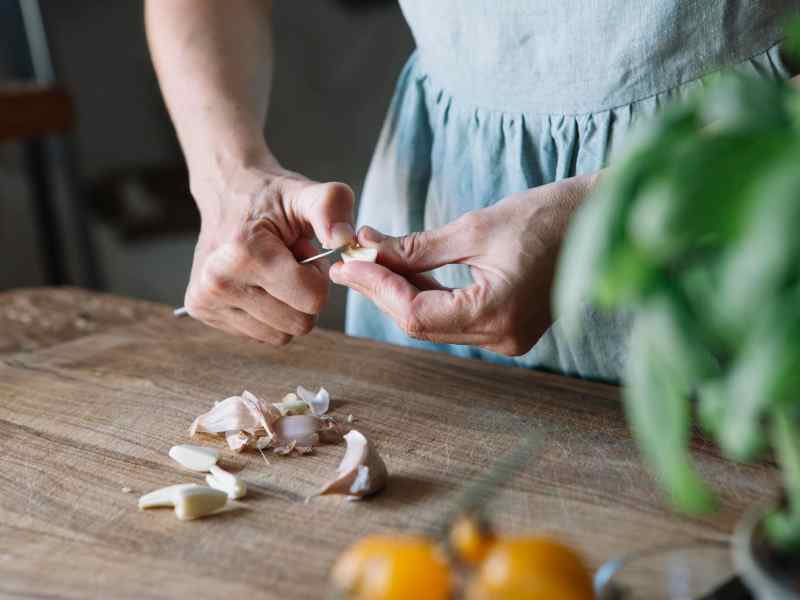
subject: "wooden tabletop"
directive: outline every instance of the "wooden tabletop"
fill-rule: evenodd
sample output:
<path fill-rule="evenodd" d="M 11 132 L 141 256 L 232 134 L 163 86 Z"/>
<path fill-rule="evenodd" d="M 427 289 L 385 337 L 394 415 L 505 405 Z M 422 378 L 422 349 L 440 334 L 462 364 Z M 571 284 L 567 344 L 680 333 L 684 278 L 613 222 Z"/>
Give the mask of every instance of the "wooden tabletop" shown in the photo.
<path fill-rule="evenodd" d="M 0 295 L 0 454 L 0 597 L 95 598 L 323 598 L 331 562 L 350 543 L 369 532 L 426 532 L 449 510 L 462 485 L 478 475 L 533 427 L 541 431 L 545 442 L 537 459 L 492 501 L 491 514 L 502 531 L 555 533 L 577 546 L 594 566 L 613 556 L 667 542 L 725 536 L 744 507 L 770 496 L 777 479 L 772 466 L 735 466 L 724 461 L 698 437 L 694 443 L 701 472 L 722 492 L 722 512 L 700 521 L 674 516 L 666 510 L 653 482 L 641 465 L 624 421 L 617 388 L 381 344 L 321 330 L 280 349 L 228 337 L 191 320 L 171 319 L 168 308 L 74 290 L 14 291 Z M 138 512 L 137 495 L 165 485 L 202 479 L 179 468 L 167 455 L 170 445 L 187 442 L 190 421 L 216 401 L 245 389 L 275 401 L 298 384 L 329 388 L 335 414 L 356 416 L 355 426 L 375 441 L 391 472 L 389 487 L 382 494 L 362 503 L 332 497 L 303 501 L 331 476 L 344 451 L 341 445 L 323 446 L 304 458 L 271 456 L 268 467 L 258 454 L 225 454 L 224 462 L 246 480 L 251 491 L 237 510 L 195 522 L 178 522 L 169 510 Z M 38 328 L 46 316 L 55 335 L 51 346 Z M 54 326 L 73 322 L 77 315 L 92 327 Z M 15 328 L 9 327 L 8 307 L 13 307 Z"/>

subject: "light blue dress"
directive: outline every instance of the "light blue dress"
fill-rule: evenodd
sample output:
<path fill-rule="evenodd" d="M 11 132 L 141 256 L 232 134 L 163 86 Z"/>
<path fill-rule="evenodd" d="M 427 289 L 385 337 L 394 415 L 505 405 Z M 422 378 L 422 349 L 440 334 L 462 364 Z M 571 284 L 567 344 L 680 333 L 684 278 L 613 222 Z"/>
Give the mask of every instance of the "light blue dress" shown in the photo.
<path fill-rule="evenodd" d="M 768 77 L 788 77 L 779 55 L 783 17 L 800 6 L 800 0 L 400 0 L 418 46 L 402 73 L 366 179 L 359 210 L 359 222 L 393 235 L 438 227 L 469 211 L 484 208 L 513 193 L 602 168 L 634 122 L 652 115 L 663 105 L 702 85 L 700 78 L 724 67 Z M 622 370 L 629 321 L 624 314 L 600 314 L 587 307 L 580 335 L 568 337 L 557 321 L 525 356 L 510 358 L 469 346 L 439 345 L 410 339 L 362 295 L 349 293 L 346 328 L 349 334 L 508 364 L 614 381 Z M 469 270 L 451 265 L 434 273 L 445 286 L 462 287 L 471 283 Z"/>

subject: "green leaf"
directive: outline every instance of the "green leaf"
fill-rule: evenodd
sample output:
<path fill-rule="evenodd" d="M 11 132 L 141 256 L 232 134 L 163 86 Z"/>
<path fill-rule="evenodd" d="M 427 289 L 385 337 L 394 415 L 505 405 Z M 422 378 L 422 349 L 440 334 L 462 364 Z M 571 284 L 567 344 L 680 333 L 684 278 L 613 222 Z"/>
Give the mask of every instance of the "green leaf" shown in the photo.
<path fill-rule="evenodd" d="M 797 299 L 793 295 L 783 298 L 783 305 L 763 315 L 754 328 L 728 376 L 727 390 L 728 398 L 722 420 L 719 425 L 718 441 L 725 455 L 738 460 L 752 460 L 765 449 L 767 441 L 763 423 L 764 417 L 775 407 L 784 402 L 796 403 L 800 389 L 800 316 L 797 309 Z"/>
<path fill-rule="evenodd" d="M 629 210 L 637 197 L 638 189 L 651 172 L 659 170 L 667 163 L 672 143 L 696 128 L 697 122 L 693 106 L 686 105 L 667 110 L 661 118 L 634 132 L 630 149 L 612 166 L 601 181 L 597 189 L 575 214 L 562 246 L 554 289 L 554 307 L 568 328 L 574 328 L 585 305 L 597 300 L 597 291 L 602 284 L 604 302 L 612 304 L 623 298 L 635 297 L 636 293 L 629 293 L 641 284 L 649 267 L 636 252 L 627 239 L 627 223 Z M 621 265 L 629 275 L 634 266 L 638 275 L 633 279 L 615 277 L 616 269 Z"/>
<path fill-rule="evenodd" d="M 776 292 L 785 288 L 800 260 L 800 236 L 797 231 L 800 224 L 800 140 L 784 143 L 779 156 L 772 157 L 770 164 L 761 167 L 748 192 L 750 199 L 742 234 L 738 243 L 729 246 L 720 261 L 720 283 L 717 294 L 712 295 L 717 320 L 729 330 L 733 339 L 739 340 L 759 315 L 775 296 Z"/>
<path fill-rule="evenodd" d="M 786 509 L 770 516 L 766 523 L 766 531 L 772 542 L 782 548 L 796 550 L 800 549 L 800 416 L 796 407 L 787 403 L 777 407 L 773 414 L 773 428 L 772 433 L 773 443 L 782 471 L 787 503 Z"/>
<path fill-rule="evenodd" d="M 637 315 L 630 343 L 626 374 L 625 400 L 628 419 L 645 459 L 669 494 L 671 504 L 683 512 L 696 513 L 711 510 L 715 505 L 715 497 L 697 473 L 689 452 L 690 428 L 690 393 L 699 382 L 715 372 L 715 361 L 694 337 L 691 321 L 680 305 L 666 294 L 660 294 L 651 298 Z"/>

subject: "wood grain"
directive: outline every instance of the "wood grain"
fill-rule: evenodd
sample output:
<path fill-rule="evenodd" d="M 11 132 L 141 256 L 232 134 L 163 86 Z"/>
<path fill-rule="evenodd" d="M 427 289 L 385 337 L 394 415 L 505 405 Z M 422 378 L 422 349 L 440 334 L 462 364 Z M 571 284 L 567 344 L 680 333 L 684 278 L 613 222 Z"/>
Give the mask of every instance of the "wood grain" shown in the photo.
<path fill-rule="evenodd" d="M 0 84 L 0 141 L 15 140 L 64 133 L 75 125 L 75 117 L 73 104 L 69 95 L 59 86 L 20 82 Z"/>
<path fill-rule="evenodd" d="M 4 468 L 0 470 L 0 597 L 157 598 L 196 597 L 323 598 L 331 562 L 347 545 L 367 533 L 394 531 L 408 533 L 429 531 L 448 510 L 463 484 L 481 473 L 534 427 L 545 440 L 538 458 L 491 502 L 492 515 L 503 531 L 550 531 L 577 545 L 595 566 L 612 556 L 658 544 L 728 534 L 741 508 L 769 497 L 777 482 L 772 466 L 734 466 L 722 460 L 700 437 L 694 441 L 700 470 L 721 491 L 723 506 L 718 516 L 695 520 L 675 516 L 666 511 L 654 483 L 642 467 L 626 428 L 616 388 L 375 343 L 321 330 L 278 350 L 221 335 L 193 321 L 154 317 L 136 325 L 128 325 L 29 353 L 0 358 L 0 447 Z M 258 454 L 225 455 L 225 462 L 246 480 L 252 491 L 236 511 L 195 522 L 179 523 L 169 511 L 137 512 L 137 494 L 168 484 L 202 479 L 177 467 L 166 455 L 170 445 L 187 441 L 191 419 L 217 400 L 245 389 L 275 401 L 299 383 L 311 388 L 323 384 L 331 391 L 335 414 L 356 416 L 355 426 L 376 442 L 391 472 L 390 486 L 383 494 L 365 502 L 348 502 L 334 497 L 303 501 L 330 477 L 344 452 L 342 446 L 325 446 L 307 457 L 271 457 L 268 467 Z"/>
<path fill-rule="evenodd" d="M 96 333 L 124 324 L 136 323 L 151 317 L 161 318 L 170 315 L 170 309 L 160 304 L 91 292 L 77 288 L 39 288 L 19 289 L 12 292 L 0 292 L 0 355 L 32 351 Z"/>

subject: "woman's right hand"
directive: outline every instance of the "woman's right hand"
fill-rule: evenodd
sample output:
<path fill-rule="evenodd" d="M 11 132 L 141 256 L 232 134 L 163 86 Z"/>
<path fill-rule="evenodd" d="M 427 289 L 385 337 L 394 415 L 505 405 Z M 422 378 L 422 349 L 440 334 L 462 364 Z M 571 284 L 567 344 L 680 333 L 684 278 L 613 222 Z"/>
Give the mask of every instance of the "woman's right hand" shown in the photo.
<path fill-rule="evenodd" d="M 225 177 L 224 183 L 205 181 L 198 184 L 193 177 L 192 191 L 201 212 L 202 223 L 184 304 L 191 316 L 224 331 L 275 345 L 286 344 L 295 336 L 309 333 L 326 302 L 328 290 L 327 264 L 322 260 L 302 266 L 297 261 L 317 253 L 310 240 L 315 237 L 327 248 L 335 248 L 354 241 L 353 218 L 354 195 L 350 188 L 343 183 L 316 183 L 273 164 L 262 167 L 242 169 Z"/>

